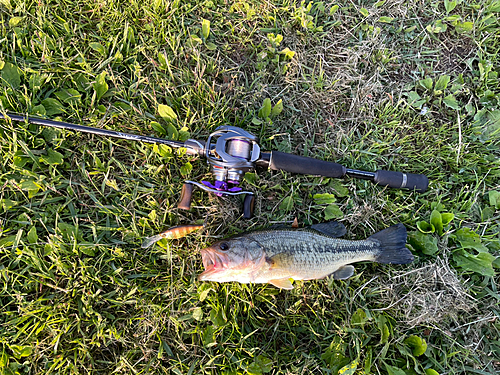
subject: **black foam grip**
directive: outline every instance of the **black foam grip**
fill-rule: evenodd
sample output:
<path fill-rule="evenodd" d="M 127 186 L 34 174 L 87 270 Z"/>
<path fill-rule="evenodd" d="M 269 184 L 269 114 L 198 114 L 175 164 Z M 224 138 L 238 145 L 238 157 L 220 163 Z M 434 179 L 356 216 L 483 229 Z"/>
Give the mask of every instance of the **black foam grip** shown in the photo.
<path fill-rule="evenodd" d="M 253 217 L 255 200 L 255 196 L 252 194 L 246 194 L 243 204 L 244 217 L 245 219 L 249 219 Z"/>
<path fill-rule="evenodd" d="M 189 183 L 185 183 L 182 188 L 180 201 L 177 208 L 185 210 L 190 210 L 191 202 L 191 198 L 193 189 L 193 185 Z"/>
<path fill-rule="evenodd" d="M 269 166 L 271 170 L 281 170 L 299 174 L 325 176 L 326 177 L 339 178 L 344 176 L 346 172 L 346 168 L 340 164 L 307 157 L 300 156 L 276 151 L 271 151 L 271 158 Z"/>
<path fill-rule="evenodd" d="M 429 182 L 428 178 L 424 175 L 418 174 L 414 174 L 391 171 L 379 170 L 375 173 L 374 182 L 379 185 L 388 186 L 394 188 L 403 188 L 420 192 L 426 192 Z"/>

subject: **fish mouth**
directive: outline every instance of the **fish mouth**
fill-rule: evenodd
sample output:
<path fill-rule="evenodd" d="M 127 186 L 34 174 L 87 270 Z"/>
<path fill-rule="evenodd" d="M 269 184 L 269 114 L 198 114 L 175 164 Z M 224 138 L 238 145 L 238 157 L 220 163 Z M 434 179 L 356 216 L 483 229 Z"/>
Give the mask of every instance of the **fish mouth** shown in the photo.
<path fill-rule="evenodd" d="M 226 268 L 229 260 L 226 254 L 223 254 L 212 248 L 208 248 L 201 250 L 202 260 L 203 265 L 206 270 L 198 276 L 199 280 L 207 280 L 212 275 Z"/>

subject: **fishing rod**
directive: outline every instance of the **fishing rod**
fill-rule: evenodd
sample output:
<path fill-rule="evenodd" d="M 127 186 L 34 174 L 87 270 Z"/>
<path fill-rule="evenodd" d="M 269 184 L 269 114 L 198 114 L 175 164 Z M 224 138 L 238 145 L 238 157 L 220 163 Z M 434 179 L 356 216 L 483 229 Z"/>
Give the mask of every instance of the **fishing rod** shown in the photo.
<path fill-rule="evenodd" d="M 238 127 L 232 126 L 223 126 L 216 128 L 215 132 L 211 133 L 206 141 L 191 139 L 182 142 L 153 137 L 132 134 L 57 121 L 12 114 L 4 115 L 0 112 L 0 119 L 8 119 L 14 121 L 64 129 L 110 137 L 156 144 L 162 144 L 177 148 L 182 147 L 186 148 L 188 154 L 205 157 L 212 170 L 216 182 L 200 181 L 202 182 L 187 181 L 183 184 L 179 208 L 189 210 L 191 203 L 191 197 L 194 186 L 218 195 L 245 195 L 243 205 L 244 217 L 249 218 L 253 216 L 253 211 L 255 198 L 252 192 L 242 190 L 239 186 L 245 173 L 260 167 L 300 174 L 335 178 L 350 177 L 368 180 L 378 185 L 421 192 L 426 192 L 429 181 L 425 175 L 383 170 L 371 172 L 347 168 L 337 163 L 276 151 L 262 152 L 256 136 Z"/>

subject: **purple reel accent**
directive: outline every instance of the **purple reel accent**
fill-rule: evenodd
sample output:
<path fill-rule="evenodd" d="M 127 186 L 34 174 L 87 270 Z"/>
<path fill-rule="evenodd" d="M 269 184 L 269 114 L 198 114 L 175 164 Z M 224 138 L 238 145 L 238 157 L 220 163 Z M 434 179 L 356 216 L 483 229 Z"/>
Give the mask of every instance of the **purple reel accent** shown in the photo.
<path fill-rule="evenodd" d="M 215 193 L 216 195 L 220 197 L 224 195 L 224 192 L 235 192 L 240 191 L 243 189 L 239 187 L 235 187 L 229 188 L 227 182 L 223 181 L 216 180 L 214 185 L 211 183 L 207 181 L 201 181 L 201 183 L 210 188 L 217 190 L 222 192 L 220 193 Z M 230 183 L 234 185 L 238 184 L 238 182 L 234 181 L 227 181 Z"/>

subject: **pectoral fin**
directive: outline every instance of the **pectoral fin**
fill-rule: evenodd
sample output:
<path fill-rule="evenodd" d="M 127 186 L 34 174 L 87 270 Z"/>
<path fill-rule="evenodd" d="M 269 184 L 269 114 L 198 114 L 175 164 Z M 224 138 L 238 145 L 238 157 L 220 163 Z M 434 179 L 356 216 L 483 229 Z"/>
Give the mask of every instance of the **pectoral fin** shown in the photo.
<path fill-rule="evenodd" d="M 287 290 L 293 289 L 293 286 L 290 280 L 291 279 L 286 278 L 285 279 L 281 279 L 269 280 L 269 283 L 279 288 L 284 289 L 289 289 Z"/>
<path fill-rule="evenodd" d="M 293 263 L 293 256 L 288 253 L 284 252 L 276 254 L 274 256 L 266 258 L 267 261 L 271 268 L 286 268 L 292 261 Z"/>
<path fill-rule="evenodd" d="M 347 279 L 353 275 L 355 268 L 351 265 L 347 265 L 341 267 L 331 274 L 332 277 L 338 280 L 342 280 Z"/>

